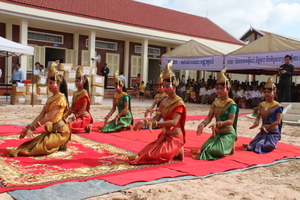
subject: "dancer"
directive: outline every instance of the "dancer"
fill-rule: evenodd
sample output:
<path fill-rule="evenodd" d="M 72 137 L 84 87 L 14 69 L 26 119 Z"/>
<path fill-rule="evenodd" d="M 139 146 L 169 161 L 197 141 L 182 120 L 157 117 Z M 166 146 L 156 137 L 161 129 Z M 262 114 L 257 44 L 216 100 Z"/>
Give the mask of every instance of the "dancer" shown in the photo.
<path fill-rule="evenodd" d="M 19 138 L 22 139 L 26 137 L 34 139 L 25 142 L 15 149 L 6 149 L 10 156 L 14 156 L 15 157 L 21 155 L 30 156 L 45 155 L 50 154 L 58 150 L 67 150 L 67 144 L 71 137 L 71 131 L 68 125 L 64 120 L 69 110 L 67 98 L 67 86 L 63 76 L 59 74 L 55 67 L 57 65 L 55 62 L 51 64 L 48 74 L 48 85 L 49 91 L 53 93 L 53 96 L 49 97 L 46 103 L 41 112 L 35 119 L 32 123 L 26 126 L 21 133 Z M 44 123 L 46 132 L 34 137 L 33 132 L 38 127 L 42 126 Z"/>
<path fill-rule="evenodd" d="M 179 83 L 170 67 L 172 64 L 172 60 L 165 68 L 162 73 L 163 83 L 165 89 L 165 93 L 169 96 L 161 102 L 159 109 L 156 113 L 155 119 L 147 120 L 141 120 L 135 125 L 134 130 L 138 130 L 144 126 L 148 126 L 151 132 L 153 127 L 154 128 L 158 126 L 163 127 L 162 131 L 159 135 L 157 139 L 143 148 L 138 154 L 138 158 L 130 162 L 132 164 L 155 164 L 160 163 L 167 162 L 173 159 L 182 160 L 184 159 L 184 155 L 183 146 L 185 142 L 185 131 L 184 127 L 186 118 L 186 108 L 183 101 L 180 97 L 176 95 L 175 88 Z M 161 122 L 157 122 L 161 117 L 165 120 Z"/>
<path fill-rule="evenodd" d="M 203 144 L 201 148 L 201 152 L 197 159 L 202 160 L 213 160 L 218 159 L 226 155 L 230 154 L 234 152 L 234 144 L 237 138 L 237 133 L 236 133 L 238 114 L 239 109 L 233 99 L 229 98 L 228 93 L 230 89 L 230 83 L 228 79 L 225 74 L 227 68 L 223 68 L 218 76 L 217 83 L 217 91 L 220 98 L 214 101 L 212 105 L 208 114 L 207 118 L 200 123 L 197 130 L 197 135 L 200 136 L 203 130 L 203 128 L 209 124 L 215 115 L 216 121 L 208 128 L 212 128 L 212 136 Z"/>
<path fill-rule="evenodd" d="M 258 111 L 256 119 L 253 125 L 248 128 L 252 129 L 259 126 L 260 117 L 262 120 L 262 125 L 259 129 L 261 130 L 256 136 L 250 143 L 250 144 L 246 149 L 250 151 L 253 151 L 260 154 L 264 154 L 270 152 L 275 149 L 277 142 L 281 139 L 282 117 L 283 108 L 280 103 L 274 100 L 274 97 L 276 93 L 276 87 L 273 82 L 273 78 L 277 76 L 275 75 L 270 77 L 264 87 L 264 91 L 263 91 L 266 101 L 261 102 L 258 107 Z"/>
<path fill-rule="evenodd" d="M 77 92 L 76 90 L 73 95 L 72 105 L 70 110 L 70 114 L 67 120 L 72 131 L 72 133 L 80 132 L 84 129 L 86 133 L 90 133 L 90 132 L 92 128 L 93 119 L 90 113 L 90 106 L 89 89 L 89 85 L 87 77 L 83 74 L 83 67 L 81 66 L 77 69 L 76 73 L 75 84 L 77 88 Z"/>
<path fill-rule="evenodd" d="M 124 93 L 122 89 L 124 86 L 123 82 L 121 81 L 118 75 L 118 71 L 116 71 L 114 75 L 114 79 L 115 85 L 116 94 L 114 96 L 113 102 L 113 106 L 108 115 L 104 118 L 105 122 L 104 121 L 105 125 L 103 127 L 99 127 L 99 132 L 107 133 L 112 132 L 117 132 L 128 129 L 131 129 L 131 125 L 133 124 L 133 117 L 131 112 L 131 108 L 130 97 L 125 91 Z M 118 113 L 115 118 L 108 123 L 107 123 L 109 119 L 115 111 L 118 108 L 119 115 Z"/>
<path fill-rule="evenodd" d="M 167 98 L 167 96 L 163 87 L 162 81 L 163 81 L 161 77 L 161 75 L 158 79 L 158 84 L 159 82 L 158 89 L 159 93 L 155 95 L 152 105 L 147 109 L 146 110 L 144 115 L 145 117 L 146 118 L 150 112 L 150 115 L 154 112 L 158 111 L 158 109 L 160 105 L 161 102 L 166 98 Z M 157 109 L 154 109 L 155 108 Z"/>

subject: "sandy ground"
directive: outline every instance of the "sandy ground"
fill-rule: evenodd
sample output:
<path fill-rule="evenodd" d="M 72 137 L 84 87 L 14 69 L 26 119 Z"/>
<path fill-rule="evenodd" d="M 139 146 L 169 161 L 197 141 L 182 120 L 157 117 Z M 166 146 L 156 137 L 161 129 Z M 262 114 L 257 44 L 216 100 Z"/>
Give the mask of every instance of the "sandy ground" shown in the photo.
<path fill-rule="evenodd" d="M 269 199 L 300 199 L 300 159 L 277 164 L 268 167 L 264 167 L 248 170 L 241 172 L 227 174 L 217 175 L 207 178 L 201 178 L 193 180 L 177 181 L 153 185 L 143 186 L 104 195 L 97 197 L 89 198 L 89 200 L 111 199 L 116 200 L 152 200 L 162 199 L 166 200 L 170 199 L 174 200 L 189 199 L 240 199 L 244 200 Z M 32 122 L 32 121 L 42 109 L 42 106 L 13 106 L 9 105 L 3 106 L 0 100 L 0 124 L 27 124 Z M 281 141 L 287 143 L 300 146 L 300 127 L 284 124 L 283 129 L 283 133 Z M 253 138 L 258 133 L 258 129 L 249 130 L 254 120 L 242 115 L 238 122 L 238 135 Z M 102 106 L 91 106 L 91 112 L 95 120 L 103 120 L 103 118 L 109 111 L 111 103 L 107 99 Z M 135 118 L 142 118 L 144 109 L 152 104 L 150 100 L 142 102 L 132 99 L 132 111 Z M 193 104 L 187 104 L 188 115 L 206 115 L 209 109 L 209 105 Z M 186 123 L 186 129 L 195 130 L 200 121 L 190 121 Z M 1 193 L 0 199 L 13 199 L 6 193 Z M 251 113 L 253 110 L 240 109 L 240 113 Z M 211 132 L 209 128 L 205 128 L 204 132 Z"/>

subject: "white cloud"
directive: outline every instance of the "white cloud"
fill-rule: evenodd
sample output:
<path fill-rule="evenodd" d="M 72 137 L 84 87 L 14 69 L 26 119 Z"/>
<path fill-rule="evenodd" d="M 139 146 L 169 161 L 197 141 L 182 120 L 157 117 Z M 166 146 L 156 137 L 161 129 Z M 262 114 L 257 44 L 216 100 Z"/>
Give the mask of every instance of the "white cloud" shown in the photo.
<path fill-rule="evenodd" d="M 300 5 L 299 1 L 293 0 L 225 0 L 170 0 L 136 0 L 138 1 L 184 12 L 208 18 L 229 33 L 235 37 L 238 38 L 250 28 L 250 24 L 255 28 L 266 31 L 300 38 L 300 19 L 299 15 L 300 11 Z"/>

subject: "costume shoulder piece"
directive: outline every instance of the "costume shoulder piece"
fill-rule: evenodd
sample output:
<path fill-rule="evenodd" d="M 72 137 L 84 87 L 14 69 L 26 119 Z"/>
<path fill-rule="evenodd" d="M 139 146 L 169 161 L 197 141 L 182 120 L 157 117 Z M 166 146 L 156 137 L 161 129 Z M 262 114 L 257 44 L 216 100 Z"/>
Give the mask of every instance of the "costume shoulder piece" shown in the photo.
<path fill-rule="evenodd" d="M 227 99 L 222 101 L 221 99 L 218 99 L 213 102 L 215 106 L 220 107 L 224 107 L 230 103 L 231 104 L 236 104 L 233 99 L 229 98 L 227 98 Z"/>
<path fill-rule="evenodd" d="M 266 102 L 268 101 L 264 101 L 260 103 L 263 108 L 273 108 L 277 106 L 281 106 L 281 104 L 280 103 L 276 101 L 272 101 L 271 103 Z"/>

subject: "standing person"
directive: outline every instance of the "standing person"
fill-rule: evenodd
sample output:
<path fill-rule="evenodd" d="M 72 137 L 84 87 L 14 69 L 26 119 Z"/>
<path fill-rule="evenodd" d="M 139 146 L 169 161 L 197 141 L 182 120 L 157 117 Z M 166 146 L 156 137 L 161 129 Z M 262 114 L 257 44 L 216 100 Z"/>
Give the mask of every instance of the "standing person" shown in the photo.
<path fill-rule="evenodd" d="M 172 60 L 164 69 L 162 73 L 163 82 L 165 93 L 169 96 L 162 101 L 154 119 L 148 120 L 141 120 L 135 125 L 134 130 L 138 130 L 145 126 L 149 127 L 150 131 L 154 128 L 158 126 L 163 127 L 161 132 L 156 140 L 144 147 L 138 154 L 138 158 L 130 162 L 132 164 L 154 164 L 166 162 L 175 159 L 182 161 L 184 158 L 184 153 L 183 146 L 185 143 L 185 129 L 184 129 L 186 117 L 186 108 L 183 101 L 180 97 L 176 95 L 175 91 L 175 87 L 178 85 L 178 81 L 174 73 L 170 68 Z M 165 121 L 158 121 L 162 117 Z"/>
<path fill-rule="evenodd" d="M 143 102 L 144 101 L 145 91 L 146 89 L 144 85 L 144 81 L 142 81 L 140 86 L 139 87 L 139 102 L 141 98 Z"/>
<path fill-rule="evenodd" d="M 46 71 L 45 73 L 44 66 L 42 65 L 39 66 L 40 74 L 42 76 L 46 76 Z"/>
<path fill-rule="evenodd" d="M 182 75 L 182 77 L 180 81 L 180 83 L 184 84 L 184 86 L 186 82 L 185 79 L 185 75 Z"/>
<path fill-rule="evenodd" d="M 12 84 L 16 84 L 16 82 L 22 82 L 24 79 L 24 73 L 22 69 L 21 70 L 21 65 L 18 63 L 17 63 L 13 72 L 11 78 L 10 82 L 12 82 Z"/>
<path fill-rule="evenodd" d="M 228 93 L 230 89 L 230 83 L 227 77 L 225 76 L 226 68 L 219 73 L 217 81 L 217 91 L 220 98 L 214 101 L 211 107 L 207 117 L 198 126 L 196 134 L 199 136 L 201 135 L 204 128 L 206 126 L 210 123 L 213 117 L 215 116 L 216 122 L 209 127 L 212 129 L 212 136 L 203 144 L 201 148 L 201 152 L 197 159 L 202 160 L 213 160 L 218 159 L 234 152 L 234 144 L 237 138 L 237 127 L 238 113 L 239 109 L 233 99 L 229 98 Z"/>
<path fill-rule="evenodd" d="M 104 120 L 105 125 L 103 127 L 99 127 L 99 132 L 108 133 L 113 132 L 117 132 L 128 129 L 131 129 L 131 125 L 133 124 L 133 117 L 131 111 L 131 107 L 130 96 L 122 90 L 124 86 L 118 75 L 118 71 L 116 71 L 114 75 L 115 88 L 116 92 L 113 99 L 113 106 L 109 113 L 104 119 L 105 121 Z M 118 109 L 118 113 L 114 119 L 108 123 L 107 123 L 109 119 L 113 114 L 116 110 L 117 109 Z"/>
<path fill-rule="evenodd" d="M 119 78 L 120 78 L 124 85 L 123 90 L 123 92 L 127 92 L 126 85 L 126 77 L 124 76 L 124 72 L 122 72 L 124 71 L 120 72 Z"/>
<path fill-rule="evenodd" d="M 101 70 L 102 76 L 106 77 L 105 78 L 104 83 L 104 88 L 107 89 L 107 83 L 109 71 L 109 68 L 107 67 L 107 63 L 105 63 L 103 68 Z"/>
<path fill-rule="evenodd" d="M 92 128 L 93 119 L 90 113 L 90 106 L 89 89 L 89 85 L 87 77 L 83 74 L 83 67 L 81 66 L 77 69 L 76 73 L 75 84 L 77 89 L 78 90 L 74 92 L 73 96 L 72 105 L 70 110 L 70 114 L 67 120 L 72 131 L 72 133 L 80 132 L 84 129 L 86 133 L 90 133 Z"/>
<path fill-rule="evenodd" d="M 141 82 L 141 79 L 140 74 L 137 74 L 136 80 L 136 84 L 138 88 L 139 87 Z"/>
<path fill-rule="evenodd" d="M 40 63 L 38 62 L 35 63 L 35 69 L 34 67 L 33 73 L 36 75 L 40 75 Z"/>
<path fill-rule="evenodd" d="M 291 102 L 291 91 L 292 77 L 294 74 L 294 66 L 289 62 L 293 59 L 292 58 L 290 55 L 286 55 L 285 58 L 285 64 L 281 65 L 279 69 L 278 75 L 280 76 L 279 85 L 279 96 L 278 98 L 279 102 L 285 101 L 286 102 Z"/>
<path fill-rule="evenodd" d="M 49 97 L 45 105 L 39 115 L 35 119 L 32 123 L 26 126 L 21 133 L 19 138 L 22 139 L 26 137 L 34 139 L 25 142 L 15 149 L 6 149 L 10 156 L 16 157 L 20 155 L 29 156 L 47 155 L 60 150 L 67 150 L 67 144 L 71 138 L 71 131 L 68 125 L 65 121 L 65 118 L 69 110 L 68 102 L 67 85 L 63 76 L 59 74 L 54 65 L 52 64 L 50 67 L 48 75 L 48 85 L 49 91 L 53 93 L 53 96 Z M 38 127 L 42 126 L 44 123 L 46 132 L 34 137 L 33 132 Z"/>
<path fill-rule="evenodd" d="M 273 78 L 277 77 L 275 75 L 270 77 L 267 82 L 264 88 L 265 101 L 261 102 L 258 107 L 258 111 L 256 119 L 253 125 L 248 129 L 252 129 L 259 126 L 260 117 L 262 120 L 262 124 L 260 128 L 259 127 L 260 131 L 250 143 L 250 145 L 246 149 L 250 151 L 253 151 L 260 154 L 264 154 L 270 152 L 276 148 L 277 142 L 281 139 L 282 117 L 283 108 L 280 103 L 274 100 L 274 97 L 276 93 L 276 87 L 273 82 Z"/>

